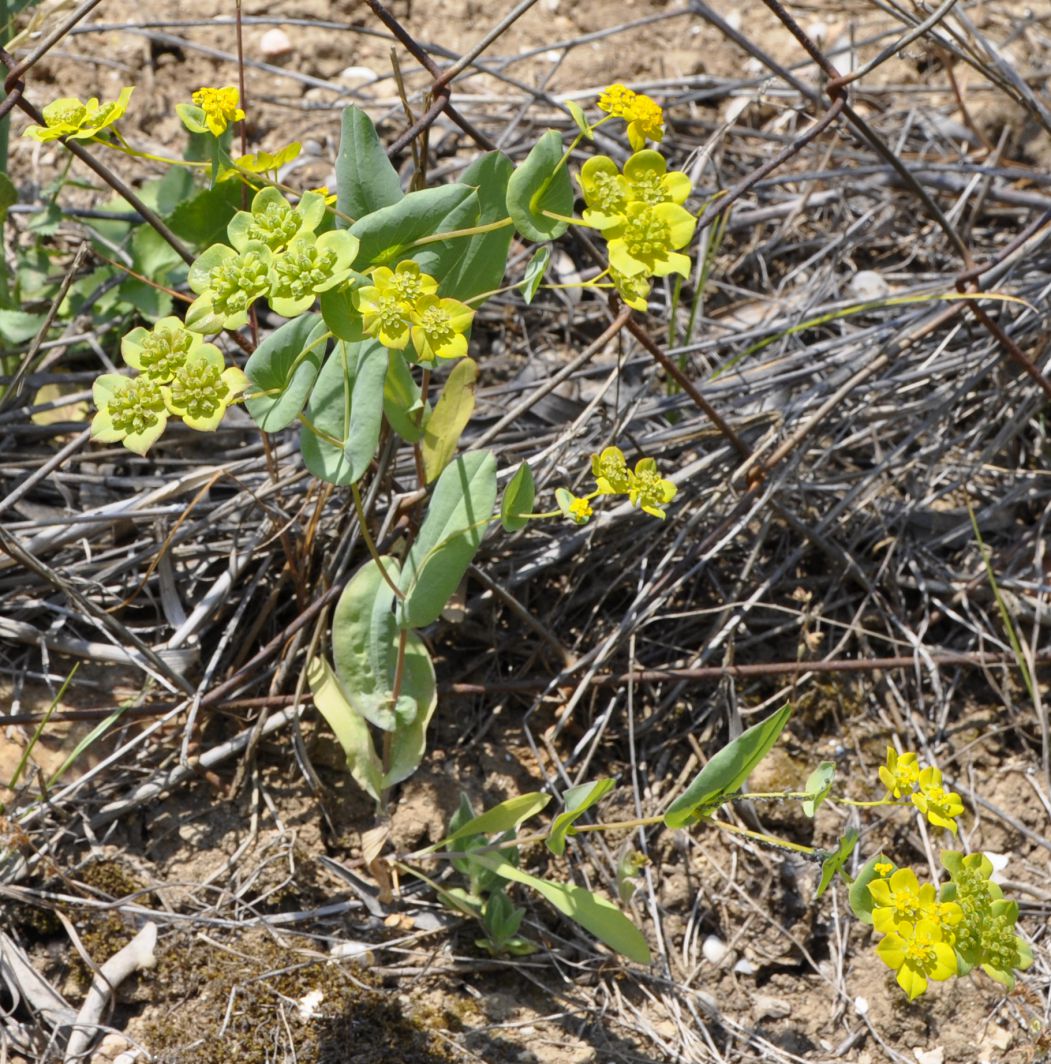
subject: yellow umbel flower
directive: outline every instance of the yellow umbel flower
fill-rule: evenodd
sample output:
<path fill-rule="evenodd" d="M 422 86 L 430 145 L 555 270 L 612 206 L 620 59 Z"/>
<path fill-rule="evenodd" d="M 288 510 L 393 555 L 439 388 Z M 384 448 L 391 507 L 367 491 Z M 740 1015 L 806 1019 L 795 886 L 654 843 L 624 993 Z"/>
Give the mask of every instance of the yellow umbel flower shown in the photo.
<path fill-rule="evenodd" d="M 60 98 L 43 108 L 44 126 L 33 125 L 24 130 L 23 135 L 42 142 L 63 138 L 74 139 L 90 139 L 125 114 L 134 87 L 123 87 L 116 101 L 100 104 L 98 98 L 91 98 L 85 104 L 77 98 Z"/>
<path fill-rule="evenodd" d="M 633 150 L 638 151 L 644 148 L 647 140 L 658 142 L 662 140 L 664 133 L 662 108 L 651 97 L 635 92 L 620 84 L 613 84 L 603 91 L 598 102 L 598 107 L 612 116 L 621 118 L 626 122 L 629 141 Z"/>
<path fill-rule="evenodd" d="M 963 804 L 958 794 L 946 791 L 941 785 L 942 777 L 941 771 L 933 766 L 920 771 L 917 782 L 917 791 L 911 797 L 912 804 L 926 816 L 931 824 L 946 828 L 956 835 L 957 829 L 955 818 L 963 812 Z"/>
<path fill-rule="evenodd" d="M 906 796 L 912 792 L 918 780 L 920 771 L 917 754 L 909 752 L 899 755 L 893 747 L 888 745 L 886 764 L 879 769 L 879 778 L 891 795 L 896 798 Z"/>
<path fill-rule="evenodd" d="M 193 93 L 192 98 L 194 104 L 202 109 L 206 128 L 216 137 L 222 136 L 230 124 L 245 119 L 245 113 L 239 106 L 239 91 L 234 85 L 221 88 L 203 87 Z"/>
<path fill-rule="evenodd" d="M 911 1001 L 926 991 L 929 980 L 943 981 L 957 973 L 957 958 L 952 946 L 942 940 L 940 929 L 930 920 L 922 919 L 914 926 L 904 923 L 898 924 L 896 930 L 886 935 L 877 947 L 877 952 L 882 961 L 897 973 L 897 981 Z"/>

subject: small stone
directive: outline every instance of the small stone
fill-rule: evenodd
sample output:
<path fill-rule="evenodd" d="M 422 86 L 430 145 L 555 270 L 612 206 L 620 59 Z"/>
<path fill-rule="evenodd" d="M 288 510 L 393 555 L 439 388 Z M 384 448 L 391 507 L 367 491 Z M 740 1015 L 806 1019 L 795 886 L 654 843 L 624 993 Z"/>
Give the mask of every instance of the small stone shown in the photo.
<path fill-rule="evenodd" d="M 868 1000 L 862 996 L 857 996 L 854 1000 L 854 1007 L 857 1014 L 861 1016 L 867 1015 L 870 1006 Z"/>
<path fill-rule="evenodd" d="M 375 81 L 378 80 L 378 76 L 372 68 L 365 66 L 349 66 L 340 71 L 338 76 L 340 80 L 359 83 Z"/>
<path fill-rule="evenodd" d="M 271 28 L 264 33 L 260 39 L 259 46 L 261 55 L 269 62 L 278 62 L 289 57 L 293 51 L 293 45 L 287 34 L 281 28 Z"/>
<path fill-rule="evenodd" d="M 702 954 L 711 964 L 716 965 L 720 964 L 729 952 L 728 947 L 722 939 L 713 934 L 706 937 L 702 945 Z"/>
<path fill-rule="evenodd" d="M 791 1005 L 782 999 L 766 995 L 756 995 L 753 999 L 753 1011 L 757 1019 L 782 1019 L 790 1015 L 792 1011 Z"/>
<path fill-rule="evenodd" d="M 871 270 L 863 270 L 858 272 L 852 277 L 847 286 L 849 294 L 853 297 L 862 300 L 873 300 L 885 297 L 890 291 L 890 286 L 880 274 Z"/>
<path fill-rule="evenodd" d="M 940 1046 L 930 1050 L 925 1050 L 918 1048 L 913 1048 L 913 1052 L 917 1060 L 917 1064 L 944 1064 L 944 1048 Z"/>
<path fill-rule="evenodd" d="M 746 958 L 742 958 L 734 964 L 733 971 L 738 974 L 747 975 L 751 975 L 756 972 L 756 968 L 754 964 Z"/>

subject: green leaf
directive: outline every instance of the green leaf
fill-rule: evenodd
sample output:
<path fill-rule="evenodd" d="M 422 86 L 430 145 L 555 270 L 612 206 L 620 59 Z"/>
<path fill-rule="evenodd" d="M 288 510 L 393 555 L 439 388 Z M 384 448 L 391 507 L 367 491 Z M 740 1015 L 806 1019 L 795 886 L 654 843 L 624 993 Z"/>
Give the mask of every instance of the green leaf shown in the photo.
<path fill-rule="evenodd" d="M 474 836 L 486 836 L 499 834 L 516 829 L 520 823 L 542 810 L 550 800 L 550 795 L 539 792 L 530 792 L 504 801 L 478 815 L 461 823 L 444 839 L 434 849 L 447 849 L 456 841 Z"/>
<path fill-rule="evenodd" d="M 519 233 L 527 239 L 540 243 L 556 239 L 566 231 L 569 223 L 547 217 L 543 212 L 548 211 L 565 216 L 571 215 L 574 196 L 568 169 L 563 162 L 563 145 L 560 133 L 550 129 L 536 143 L 525 160 L 516 168 L 508 183 L 506 207 Z"/>
<path fill-rule="evenodd" d="M 498 288 L 503 280 L 511 241 L 514 234 L 513 226 L 509 225 L 487 233 L 477 234 L 462 242 L 465 246 L 463 252 L 442 278 L 440 288 L 441 295 L 465 301 Z M 507 218 L 506 191 L 510 176 L 514 169 L 512 161 L 500 152 L 492 152 L 477 158 L 460 177 L 460 184 L 476 187 L 480 211 L 475 224 L 480 226 L 495 223 Z"/>
<path fill-rule="evenodd" d="M 381 776 L 382 768 L 364 718 L 354 712 L 335 674 L 323 657 L 316 657 L 308 664 L 307 679 L 317 708 L 332 729 L 346 756 L 348 769 L 357 784 L 378 802 L 383 789 Z"/>
<path fill-rule="evenodd" d="M 564 105 L 570 113 L 579 131 L 589 140 L 594 140 L 594 133 L 581 107 L 574 101 L 570 100 L 566 100 Z"/>
<path fill-rule="evenodd" d="M 528 518 L 520 515 L 531 513 L 535 500 L 535 484 L 529 463 L 523 461 L 505 490 L 502 500 L 500 515 L 502 526 L 508 532 L 516 532 L 528 523 Z"/>
<path fill-rule="evenodd" d="M 432 413 L 425 424 L 421 447 L 426 483 L 433 483 L 454 456 L 461 435 L 474 409 L 477 378 L 477 364 L 469 358 L 464 358 L 455 365 L 446 382 Z"/>
<path fill-rule="evenodd" d="M 875 867 L 878 864 L 893 864 L 884 854 L 878 853 L 865 862 L 850 887 L 848 893 L 849 904 L 854 914 L 859 921 L 868 925 L 872 924 L 872 910 L 874 906 L 868 887 L 869 883 L 880 877 Z"/>
<path fill-rule="evenodd" d="M 143 224 L 135 229 L 131 241 L 134 270 L 150 280 L 164 282 L 172 269 L 182 264 L 182 258 L 160 234 L 150 226 Z"/>
<path fill-rule="evenodd" d="M 0 339 L 11 345 L 20 345 L 34 338 L 46 320 L 46 315 L 29 313 L 18 310 L 0 310 Z"/>
<path fill-rule="evenodd" d="M 445 221 L 466 200 L 472 197 L 477 201 L 474 190 L 462 185 L 452 184 L 410 193 L 395 205 L 384 207 L 361 218 L 351 227 L 350 232 L 359 239 L 359 251 L 354 264 L 356 269 L 363 271 L 374 265 L 390 263 L 404 256 L 418 239 L 454 228 Z"/>
<path fill-rule="evenodd" d="M 422 404 L 420 387 L 416 382 L 402 352 L 391 349 L 389 353 L 389 364 L 384 387 L 384 412 L 390 425 L 399 436 L 408 443 L 417 443 L 423 436 L 423 426 L 429 413 L 429 405 Z"/>
<path fill-rule="evenodd" d="M 198 247 L 205 247 L 226 242 L 228 224 L 241 205 L 241 183 L 234 181 L 227 181 L 200 193 L 184 202 L 170 214 L 169 225 L 174 233 L 188 243 Z"/>
<path fill-rule="evenodd" d="M 336 161 L 337 210 L 355 221 L 378 210 L 398 203 L 403 197 L 400 179 L 382 146 L 371 118 L 357 107 L 348 106 L 342 112 L 339 150 Z"/>
<path fill-rule="evenodd" d="M 403 257 L 410 257 L 417 262 L 422 272 L 438 279 L 444 279 L 458 264 L 465 254 L 473 237 L 459 236 L 446 241 L 434 242 L 410 249 Z M 471 189 L 470 194 L 448 212 L 437 225 L 435 233 L 450 232 L 468 230 L 478 225 L 480 202 L 477 190 Z M 445 283 L 440 283 L 440 290 L 443 295 L 447 295 Z"/>
<path fill-rule="evenodd" d="M 261 342 L 245 364 L 245 372 L 254 387 L 249 393 L 246 404 L 249 414 L 264 431 L 277 432 L 295 421 L 308 399 L 322 366 L 325 350 L 326 323 L 316 314 L 305 314 L 279 327 Z M 251 394 L 257 390 L 268 394 Z"/>
<path fill-rule="evenodd" d="M 337 602 L 332 621 L 332 642 L 335 670 L 354 710 L 380 729 L 391 732 L 407 728 L 418 719 L 428 721 L 436 703 L 435 677 L 429 654 L 416 632 L 406 632 L 404 659 L 399 696 L 395 704 L 394 687 L 401 634 L 392 611 L 395 592 L 375 561 L 369 558 L 348 583 Z M 399 565 L 396 559 L 384 556 L 381 561 L 391 582 L 399 576 Z"/>
<path fill-rule="evenodd" d="M 5 172 L 0 171 L 0 227 L 5 223 L 9 208 L 15 204 L 18 198 L 17 191 L 13 183 Z"/>
<path fill-rule="evenodd" d="M 791 706 L 787 704 L 759 723 L 751 727 L 716 753 L 696 776 L 685 792 L 670 805 L 663 815 L 666 827 L 679 828 L 696 822 L 707 816 L 729 796 L 737 792 L 756 766 L 775 744 L 791 715 Z"/>
<path fill-rule="evenodd" d="M 351 342 L 359 342 L 367 338 L 362 328 L 362 318 L 353 306 L 350 291 L 339 286 L 321 293 L 319 297 L 320 311 L 331 332 L 339 339 Z"/>
<path fill-rule="evenodd" d="M 518 869 L 494 853 L 476 855 L 474 859 L 483 864 L 502 878 L 521 883 L 536 891 L 564 915 L 588 931 L 612 950 L 638 963 L 649 963 L 651 956 L 645 939 L 637 927 L 613 904 L 576 885 L 557 883 L 537 878 Z"/>
<path fill-rule="evenodd" d="M 802 808 L 806 816 L 813 818 L 817 810 L 829 795 L 836 770 L 834 762 L 824 761 L 808 777 L 804 790 L 809 797 L 802 802 Z"/>
<path fill-rule="evenodd" d="M 306 418 L 300 437 L 300 445 L 306 467 L 318 478 L 343 487 L 356 483 L 364 473 L 375 455 L 382 419 L 382 396 L 387 367 L 386 351 L 377 341 L 370 340 L 355 344 L 338 341 L 322 367 L 307 405 Z"/>
<path fill-rule="evenodd" d="M 575 834 L 572 826 L 585 812 L 603 798 L 616 785 L 611 778 L 604 778 L 599 780 L 579 785 L 566 791 L 563 797 L 564 811 L 554 819 L 545 842 L 549 850 L 559 856 L 565 852 L 567 834 Z"/>
<path fill-rule="evenodd" d="M 526 304 L 531 304 L 542 282 L 551 259 L 551 249 L 548 244 L 537 248 L 526 267 L 521 287 L 523 298 Z"/>
<path fill-rule="evenodd" d="M 399 585 L 405 596 L 398 604 L 399 624 L 403 627 L 422 627 L 436 620 L 460 581 L 478 548 L 491 517 L 496 496 L 496 460 L 492 452 L 471 452 L 453 460 L 439 477 L 420 531 L 406 558 Z"/>
<path fill-rule="evenodd" d="M 835 851 L 827 856 L 823 862 L 820 881 L 815 896 L 820 897 L 828 887 L 836 873 L 840 871 L 852 853 L 857 843 L 859 836 L 856 830 L 850 829 L 844 835 Z"/>

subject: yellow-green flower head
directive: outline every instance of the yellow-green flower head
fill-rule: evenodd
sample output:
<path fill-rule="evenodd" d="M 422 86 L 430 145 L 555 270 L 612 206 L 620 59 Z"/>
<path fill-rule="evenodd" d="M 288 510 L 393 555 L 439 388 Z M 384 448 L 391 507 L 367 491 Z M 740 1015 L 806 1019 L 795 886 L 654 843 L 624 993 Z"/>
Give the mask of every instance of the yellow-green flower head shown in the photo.
<path fill-rule="evenodd" d="M 249 242 L 239 251 L 225 245 L 213 245 L 194 261 L 188 272 L 188 284 L 199 296 L 187 311 L 186 324 L 191 330 L 207 334 L 226 329 L 240 328 L 248 322 L 248 311 L 253 302 L 269 290 L 272 255 L 267 245 L 257 242 Z"/>
<path fill-rule="evenodd" d="M 893 747 L 888 745 L 886 764 L 879 769 L 879 778 L 893 797 L 900 798 L 911 793 L 918 782 L 920 769 L 917 755 L 911 751 L 899 755 Z"/>
<path fill-rule="evenodd" d="M 189 427 L 199 431 L 213 431 L 218 427 L 231 401 L 247 387 L 248 381 L 243 372 L 235 367 L 225 368 L 222 353 L 213 344 L 203 344 L 190 354 L 175 375 L 170 385 L 162 388 L 165 404 L 170 412 L 182 418 Z"/>
<path fill-rule="evenodd" d="M 609 278 L 624 304 L 636 310 L 644 312 L 648 309 L 648 299 L 652 286 L 651 280 L 643 274 L 632 277 L 627 277 L 611 267 L 609 273 Z"/>
<path fill-rule="evenodd" d="M 877 947 L 877 953 L 886 965 L 897 973 L 897 982 L 911 1001 L 926 991 L 929 980 L 940 981 L 948 979 L 957 973 L 957 958 L 952 946 L 942 940 L 939 928 L 929 920 L 921 919 L 913 926 L 905 923 L 899 924 L 895 931 L 887 934 Z"/>
<path fill-rule="evenodd" d="M 295 317 L 310 307 L 316 296 L 336 286 L 348 278 L 351 272 L 351 265 L 359 246 L 358 239 L 345 230 L 332 230 L 316 238 L 313 233 L 304 232 L 295 237 L 284 252 L 273 258 L 269 302 L 275 312 L 287 318 Z"/>
<path fill-rule="evenodd" d="M 626 121 L 629 141 L 633 149 L 637 151 L 643 148 L 647 139 L 656 142 L 661 141 L 664 135 L 663 112 L 660 106 L 650 97 L 633 91 L 620 84 L 613 84 L 603 91 L 599 99 L 598 104 L 599 109 Z"/>
<path fill-rule="evenodd" d="M 244 172 L 256 174 L 276 174 L 278 170 L 292 161 L 300 154 L 302 147 L 299 142 L 293 142 L 272 153 L 263 151 L 238 157 L 234 164 L 236 169 Z"/>
<path fill-rule="evenodd" d="M 91 139 L 124 115 L 134 87 L 123 87 L 116 101 L 100 104 L 98 98 L 91 98 L 85 104 L 77 98 L 61 98 L 45 106 L 43 110 L 44 126 L 30 126 L 22 134 L 41 142 L 62 138 L 75 139 Z"/>
<path fill-rule="evenodd" d="M 249 211 L 238 211 L 231 220 L 227 229 L 230 242 L 236 250 L 242 250 L 250 243 L 262 243 L 273 252 L 288 245 L 292 239 L 303 233 L 313 233 L 322 221 L 325 211 L 324 198 L 316 193 L 306 192 L 294 207 L 278 189 L 268 185 L 255 194 Z"/>
<path fill-rule="evenodd" d="M 121 344 L 122 357 L 127 365 L 159 383 L 168 383 L 186 359 L 187 355 L 203 343 L 202 337 L 186 329 L 177 317 L 165 317 L 156 322 L 152 329 L 137 327 L 123 337 Z"/>
<path fill-rule="evenodd" d="M 947 942 L 951 940 L 951 929 L 963 920 L 963 911 L 956 902 L 938 900 L 935 886 L 930 883 L 920 885 L 916 876 L 910 869 L 897 869 L 889 878 L 881 878 L 870 882 L 868 887 L 874 906 L 872 911 L 873 925 L 878 932 L 887 933 L 894 932 L 899 924 L 914 924 L 921 919 L 929 920 L 942 932 Z"/>
<path fill-rule="evenodd" d="M 658 473 L 655 458 L 642 458 L 636 465 L 628 494 L 632 505 L 653 516 L 663 519 L 666 515 L 663 506 L 672 500 L 677 493 L 677 487 L 669 480 L 661 478 Z"/>
<path fill-rule="evenodd" d="M 418 358 L 422 362 L 430 362 L 436 357 L 446 359 L 460 358 L 466 355 L 468 347 L 466 334 L 472 323 L 474 311 L 464 303 L 450 298 L 439 298 L 434 295 L 423 295 L 417 301 L 411 316 L 411 339 Z"/>
<path fill-rule="evenodd" d="M 234 85 L 221 88 L 203 87 L 192 94 L 193 103 L 202 110 L 206 128 L 213 136 L 218 137 L 224 133 L 230 124 L 245 119 L 245 113 L 239 106 L 239 91 Z"/>
<path fill-rule="evenodd" d="M 582 167 L 578 179 L 587 208 L 581 213 L 584 221 L 599 228 L 607 228 L 617 223 L 626 210 L 630 198 L 627 182 L 612 159 L 602 155 L 596 155 L 589 158 Z"/>
<path fill-rule="evenodd" d="M 957 830 L 955 818 L 963 812 L 963 805 L 959 795 L 953 792 L 948 792 L 941 786 L 942 774 L 940 770 L 934 767 L 927 767 L 919 773 L 917 784 L 918 789 L 911 797 L 912 804 L 926 816 L 931 824 L 946 828 L 955 834 Z"/>
<path fill-rule="evenodd" d="M 406 305 L 392 292 L 384 293 L 374 284 L 353 290 L 352 301 L 362 319 L 362 327 L 365 333 L 375 338 L 385 347 L 391 350 L 404 350 L 409 343 L 411 323 L 410 312 Z"/>
<path fill-rule="evenodd" d="M 556 502 L 564 517 L 579 525 L 587 524 L 593 514 L 593 510 L 587 498 L 576 496 L 566 488 L 558 488 L 555 492 Z"/>
<path fill-rule="evenodd" d="M 629 199 L 653 205 L 668 202 L 683 205 L 691 192 L 692 184 L 688 176 L 682 171 L 667 171 L 667 162 L 658 151 L 647 149 L 635 152 L 624 164 L 623 176 L 627 186 Z"/>
<path fill-rule="evenodd" d="M 664 276 L 674 273 L 687 277 L 690 267 L 690 258 L 678 251 L 690 242 L 696 225 L 696 218 L 681 206 L 673 203 L 661 203 L 654 206 L 639 202 L 629 202 L 624 215 L 619 219 L 617 224 L 603 231 L 607 239 L 610 265 L 625 276 Z"/>
<path fill-rule="evenodd" d="M 611 446 L 606 448 L 598 455 L 591 455 L 591 471 L 596 480 L 597 490 L 602 494 L 626 494 L 632 489 L 633 477 L 627 466 L 625 456 L 619 448 Z"/>
<path fill-rule="evenodd" d="M 98 411 L 92 420 L 91 437 L 103 443 L 120 442 L 134 453 L 145 455 L 149 448 L 163 433 L 168 416 L 160 384 L 145 375 L 127 378 L 117 374 L 102 374 L 93 384 L 93 399 Z"/>
<path fill-rule="evenodd" d="M 438 283 L 432 276 L 422 273 L 418 263 L 410 258 L 398 263 L 393 271 L 387 267 L 381 266 L 374 269 L 371 274 L 374 286 L 384 295 L 392 295 L 410 312 L 414 310 L 421 297 L 437 295 Z"/>
<path fill-rule="evenodd" d="M 895 871 L 895 867 L 892 862 L 886 861 L 888 862 L 879 862 L 873 866 L 875 872 L 881 877 L 885 878 L 889 876 Z"/>

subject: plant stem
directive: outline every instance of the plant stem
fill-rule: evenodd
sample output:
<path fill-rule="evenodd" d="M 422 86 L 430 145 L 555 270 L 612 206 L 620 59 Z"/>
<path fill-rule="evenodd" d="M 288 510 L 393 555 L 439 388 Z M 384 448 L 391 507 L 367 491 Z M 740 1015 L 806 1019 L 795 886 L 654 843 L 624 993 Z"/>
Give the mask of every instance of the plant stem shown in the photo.
<path fill-rule="evenodd" d="M 505 228 L 513 224 L 511 217 L 507 217 L 493 222 L 463 229 L 431 234 L 421 238 L 406 246 L 405 250 L 407 251 L 434 243 L 438 243 L 457 238 L 479 235 Z"/>
<path fill-rule="evenodd" d="M 351 489 L 356 513 L 362 533 L 362 537 L 373 560 L 379 568 L 384 579 L 399 600 L 404 599 L 404 594 L 392 580 L 385 566 L 369 531 L 360 492 L 357 484 L 352 484 Z"/>

